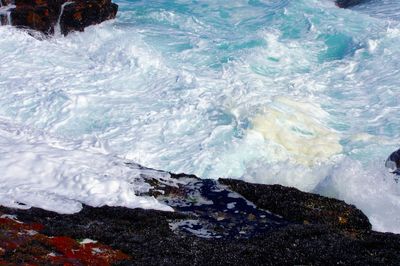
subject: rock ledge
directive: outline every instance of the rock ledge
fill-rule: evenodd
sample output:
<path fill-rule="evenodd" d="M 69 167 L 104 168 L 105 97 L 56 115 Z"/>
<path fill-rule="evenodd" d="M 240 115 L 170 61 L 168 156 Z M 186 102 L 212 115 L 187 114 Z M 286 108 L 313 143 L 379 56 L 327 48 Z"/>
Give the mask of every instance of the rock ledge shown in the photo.
<path fill-rule="evenodd" d="M 209 180 L 182 174 L 176 175 L 172 174 L 166 180 L 158 180 L 150 174 L 143 177 L 155 188 L 148 193 L 173 208 L 176 212 L 165 212 L 153 210 L 133 209 L 118 207 L 94 207 L 84 206 L 81 212 L 70 215 L 64 215 L 36 208 L 21 210 L 0 207 L 0 265 L 7 265 L 66 265 L 250 265 L 397 265 L 400 260 L 400 235 L 372 231 L 370 223 L 364 214 L 353 206 L 342 201 L 300 191 L 296 189 L 275 185 L 259 185 L 231 179 Z"/>

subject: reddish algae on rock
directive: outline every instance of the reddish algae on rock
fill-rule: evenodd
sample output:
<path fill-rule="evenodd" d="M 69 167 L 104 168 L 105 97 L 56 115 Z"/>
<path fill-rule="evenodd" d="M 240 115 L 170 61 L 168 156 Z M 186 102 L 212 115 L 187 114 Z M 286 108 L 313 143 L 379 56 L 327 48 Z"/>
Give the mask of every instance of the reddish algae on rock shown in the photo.
<path fill-rule="evenodd" d="M 19 221 L 14 217 L 0 213 L 0 265 L 44 265 L 66 265 L 64 266 L 92 265 L 107 266 L 119 261 L 129 259 L 129 256 L 118 250 L 115 250 L 110 247 L 94 241 L 87 241 L 81 243 L 74 239 L 64 236 L 55 236 L 53 237 L 45 235 L 39 232 L 44 229 L 43 225 L 35 223 L 23 223 Z"/>

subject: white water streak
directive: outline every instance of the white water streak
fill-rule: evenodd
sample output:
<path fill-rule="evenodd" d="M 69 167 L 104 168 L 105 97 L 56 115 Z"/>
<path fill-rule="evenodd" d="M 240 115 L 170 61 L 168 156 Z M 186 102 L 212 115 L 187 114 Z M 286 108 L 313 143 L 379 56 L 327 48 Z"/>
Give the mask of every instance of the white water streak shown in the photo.
<path fill-rule="evenodd" d="M 55 36 L 58 37 L 62 35 L 61 28 L 61 21 L 64 10 L 66 6 L 71 4 L 75 2 L 72 1 L 70 1 L 62 4 L 60 9 L 60 13 L 58 17 L 56 25 L 54 31 Z"/>
<path fill-rule="evenodd" d="M 4 25 L 12 25 L 11 10 L 12 9 L 16 7 L 15 5 L 11 4 L 10 5 L 4 6 L 0 6 L 0 16 L 5 16 L 6 18 L 6 20 Z M 0 25 L 3 25 L 3 23 L 1 22 L 2 24 Z"/>

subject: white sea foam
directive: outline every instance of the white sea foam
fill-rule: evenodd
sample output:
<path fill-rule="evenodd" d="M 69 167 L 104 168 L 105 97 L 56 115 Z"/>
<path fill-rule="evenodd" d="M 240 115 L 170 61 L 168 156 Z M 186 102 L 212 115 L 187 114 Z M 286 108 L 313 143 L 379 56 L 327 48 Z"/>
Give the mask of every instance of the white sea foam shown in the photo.
<path fill-rule="evenodd" d="M 164 210 L 172 210 L 171 208 L 160 203 L 152 197 L 136 196 L 137 193 L 148 192 L 150 186 L 143 182 L 140 176 L 142 172 L 137 168 L 127 167 L 123 161 L 110 155 L 106 155 L 96 151 L 97 147 L 88 148 L 84 150 L 76 149 L 74 143 L 65 146 L 60 141 L 51 139 L 41 134 L 36 137 L 26 133 L 10 124 L 0 120 L 0 168 L 2 172 L 0 179 L 0 204 L 13 207 L 24 207 L 37 206 L 62 213 L 73 213 L 79 211 L 82 203 L 97 206 L 107 205 L 112 206 L 124 206 L 132 208 L 152 208 Z M 156 179 L 159 175 L 154 171 L 153 175 Z"/>
<path fill-rule="evenodd" d="M 104 204 L 127 206 L 166 208 L 152 199 L 134 195 L 150 188 L 137 178 L 139 170 L 125 167 L 122 162 L 129 159 L 146 166 L 169 171 L 192 173 L 202 177 L 233 177 L 261 183 L 278 183 L 335 196 L 355 204 L 369 216 L 376 230 L 399 232 L 400 222 L 393 213 L 399 206 L 398 186 L 382 167 L 386 158 L 400 143 L 399 51 L 400 29 L 395 21 L 349 10 L 337 9 L 331 1 L 308 0 L 290 1 L 212 1 L 181 1 L 172 5 L 170 1 L 134 2 L 119 0 L 120 10 L 116 20 L 87 28 L 85 32 L 51 39 L 39 40 L 22 31 L 6 26 L 0 28 L 0 113 L 2 118 L 0 156 L 1 186 L 1 203 L 16 207 L 18 202 L 64 212 L 79 211 L 81 202 L 97 206 Z"/>
<path fill-rule="evenodd" d="M 364 212 L 369 218 L 375 230 L 382 231 L 386 231 L 400 233 L 400 218 L 398 214 L 400 211 L 400 187 L 391 174 L 385 168 L 382 162 L 376 162 L 364 167 L 359 161 L 349 159 L 345 159 L 335 166 L 327 177 L 315 191 L 342 199 L 349 203 L 354 204 Z"/>

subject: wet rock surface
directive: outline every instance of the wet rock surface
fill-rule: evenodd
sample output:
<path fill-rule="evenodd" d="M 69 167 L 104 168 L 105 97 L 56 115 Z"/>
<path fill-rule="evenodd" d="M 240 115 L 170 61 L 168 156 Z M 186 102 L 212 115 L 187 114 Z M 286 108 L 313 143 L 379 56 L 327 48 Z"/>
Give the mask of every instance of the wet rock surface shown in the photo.
<path fill-rule="evenodd" d="M 259 234 L 286 226 L 290 223 L 281 217 L 270 212 L 259 208 L 238 193 L 228 189 L 217 181 L 206 179 L 201 180 L 197 178 L 184 176 L 183 179 L 173 175 L 171 176 L 179 181 L 176 187 L 165 187 L 160 189 L 165 192 L 157 196 L 158 200 L 174 208 L 176 212 L 185 214 L 192 218 L 179 220 L 170 223 L 170 228 L 181 233 L 191 234 L 204 238 L 223 238 L 227 239 L 250 238 Z"/>
<path fill-rule="evenodd" d="M 293 264 L 321 265 L 344 264 L 369 265 L 374 264 L 397 265 L 400 258 L 400 235 L 374 232 L 364 214 L 353 206 L 340 201 L 302 192 L 296 189 L 279 186 L 251 184 L 242 181 L 226 179 L 214 180 L 202 180 L 193 176 L 172 174 L 164 180 L 157 180 L 148 175 L 144 177 L 155 188 L 149 193 L 174 208 L 175 212 L 167 212 L 117 207 L 95 207 L 84 206 L 81 212 L 71 215 L 64 215 L 35 208 L 20 210 L 0 207 L 1 217 L 12 217 L 23 223 L 36 226 L 36 231 L 43 236 L 64 236 L 74 240 L 90 239 L 101 245 L 126 256 L 119 260 L 107 261 L 105 265 L 111 264 L 122 265 L 260 265 Z M 22 263 L 35 263 L 28 254 L 43 246 L 37 242 L 30 242 L 29 249 L 24 249 L 24 256 L 16 251 L 19 245 L 11 247 L 3 245 L 3 240 L 0 244 L 0 262 L 11 263 L 17 260 Z M 1 223 L 0 228 L 0 239 L 8 239 L 9 235 Z M 90 265 L 84 261 L 76 261 L 70 265 Z M 10 254 L 17 254 L 11 259 Z"/>
<path fill-rule="evenodd" d="M 0 19 L 2 25 L 7 24 L 16 26 L 22 28 L 32 29 L 47 34 L 61 34 L 65 35 L 72 31 L 83 31 L 85 27 L 92 25 L 98 24 L 106 20 L 115 18 L 118 8 L 118 6 L 109 0 L 21 0 L 2 0 L 1 6 Z"/>
<path fill-rule="evenodd" d="M 391 173 L 395 174 L 395 180 L 398 182 L 400 174 L 400 149 L 399 149 L 390 154 L 385 163 L 385 167 L 388 168 Z"/>
<path fill-rule="evenodd" d="M 224 184 L 234 191 L 240 194 L 255 204 L 260 208 L 266 209 L 276 214 L 280 215 L 293 222 L 309 224 L 317 224 L 326 225 L 330 227 L 348 231 L 360 231 L 371 230 L 371 225 L 367 217 L 353 205 L 349 205 L 342 201 L 309 193 L 305 193 L 295 188 L 291 188 L 278 185 L 269 185 L 253 184 L 238 180 L 228 179 L 219 179 L 220 183 Z"/>

